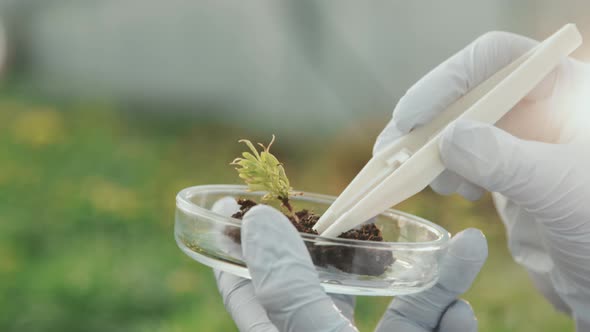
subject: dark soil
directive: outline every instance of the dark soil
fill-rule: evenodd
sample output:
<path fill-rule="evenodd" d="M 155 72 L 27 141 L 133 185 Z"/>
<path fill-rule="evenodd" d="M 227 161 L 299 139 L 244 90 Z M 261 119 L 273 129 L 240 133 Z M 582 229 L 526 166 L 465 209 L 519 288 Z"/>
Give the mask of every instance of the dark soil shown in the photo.
<path fill-rule="evenodd" d="M 365 248 L 355 248 L 339 246 L 319 245 L 306 241 L 305 243 L 310 253 L 311 258 L 315 265 L 325 267 L 333 267 L 345 272 L 350 273 L 375 276 L 380 275 L 393 263 L 395 259 L 389 251 Z M 356 229 L 350 230 L 338 236 L 339 238 L 360 240 L 382 242 L 383 240 L 380 229 L 374 224 L 364 224 Z M 293 225 L 300 233 L 317 234 L 312 228 L 319 219 L 321 217 L 307 210 L 302 210 L 295 212 L 299 220 L 298 223 L 293 217 L 287 216 Z M 251 200 L 239 199 L 238 203 L 241 207 L 239 212 L 235 213 L 232 217 L 240 219 L 257 203 Z M 226 229 L 225 234 L 231 238 L 237 243 L 241 243 L 240 229 L 233 227 Z"/>

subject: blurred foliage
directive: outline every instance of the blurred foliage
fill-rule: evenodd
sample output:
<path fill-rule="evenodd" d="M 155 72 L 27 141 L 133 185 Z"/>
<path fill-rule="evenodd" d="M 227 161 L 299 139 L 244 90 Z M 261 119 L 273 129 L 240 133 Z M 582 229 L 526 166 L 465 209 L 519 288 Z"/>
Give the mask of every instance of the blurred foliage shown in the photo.
<path fill-rule="evenodd" d="M 258 137 L 247 129 L 224 126 L 184 115 L 168 116 L 125 111 L 110 103 L 55 103 L 48 101 L 34 101 L 14 93 L 0 95 L 0 331 L 232 331 L 236 328 L 225 311 L 210 270 L 186 257 L 177 248 L 173 238 L 174 197 L 181 188 L 199 184 L 240 182 L 228 162 L 243 148 L 235 142 L 243 136 L 257 141 L 267 141 L 269 137 Z M 574 329 L 569 318 L 555 312 L 533 288 L 524 270 L 512 263 L 506 248 L 504 232 L 488 197 L 478 203 L 471 203 L 454 196 L 444 198 L 426 191 L 399 206 L 404 210 L 438 222 L 453 232 L 468 227 L 479 227 L 486 233 L 490 246 L 490 257 L 482 273 L 466 297 L 473 305 L 480 322 L 480 331 L 562 331 Z M 296 142 L 279 141 L 274 147 L 278 158 L 283 161 L 296 189 L 333 194 L 337 194 L 369 157 L 372 139 L 382 124 L 371 121 L 321 141 L 304 136 Z M 365 298 L 358 299 L 357 322 L 362 332 L 372 330 L 390 298 Z"/>

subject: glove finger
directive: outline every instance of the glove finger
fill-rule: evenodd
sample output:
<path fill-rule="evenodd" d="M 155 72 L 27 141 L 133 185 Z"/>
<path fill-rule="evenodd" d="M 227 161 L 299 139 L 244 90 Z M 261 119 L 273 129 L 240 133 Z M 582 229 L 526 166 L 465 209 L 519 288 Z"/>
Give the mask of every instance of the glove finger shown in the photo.
<path fill-rule="evenodd" d="M 475 332 L 478 330 L 478 323 L 472 308 L 469 303 L 461 299 L 459 299 L 451 304 L 444 313 L 440 321 L 437 332 L 458 332 L 456 331 Z"/>
<path fill-rule="evenodd" d="M 338 294 L 328 294 L 334 303 L 337 308 L 339 309 L 343 316 L 347 318 L 354 325 L 354 313 L 356 301 L 356 297 L 348 295 Z"/>
<path fill-rule="evenodd" d="M 381 332 L 390 331 L 401 331 L 412 325 L 422 328 L 426 331 L 432 331 L 438 324 L 445 310 L 462 294 L 469 288 L 483 265 L 487 256 L 487 245 L 484 235 L 478 229 L 468 229 L 459 233 L 451 240 L 448 251 L 441 263 L 439 280 L 432 288 L 417 294 L 397 297 L 392 301 L 378 327 L 377 331 Z"/>
<path fill-rule="evenodd" d="M 265 332 L 274 332 L 278 331 L 269 319 L 264 309 L 257 300 L 255 294 L 251 281 L 231 274 L 215 270 L 215 275 L 218 288 L 221 295 L 226 309 L 233 319 L 236 325 L 240 331 Z"/>
<path fill-rule="evenodd" d="M 474 201 L 480 198 L 484 194 L 484 189 L 466 180 L 453 171 L 445 170 L 430 184 L 431 188 L 437 193 L 443 195 L 449 195 L 455 193 L 457 193 L 469 200 Z"/>
<path fill-rule="evenodd" d="M 226 225 L 217 222 L 213 227 L 215 227 L 215 239 L 218 249 L 228 255 L 237 259 L 242 259 L 241 246 L 236 243 L 234 239 L 227 236 L 225 231 Z M 229 217 L 239 211 L 240 207 L 235 198 L 227 196 L 216 201 L 211 208 L 212 211 L 223 216 Z"/>
<path fill-rule="evenodd" d="M 438 332 L 476 332 L 478 328 L 477 320 L 470 305 L 465 301 L 460 299 L 452 303 L 445 311 L 436 330 Z M 433 331 L 417 324 L 416 323 L 405 318 L 405 317 L 398 316 L 392 318 L 391 325 L 386 328 L 379 326 L 376 332 L 394 331 L 415 332 L 429 332 Z"/>
<path fill-rule="evenodd" d="M 277 331 L 276 327 L 270 322 L 264 309 L 256 299 L 251 281 L 218 270 L 214 270 L 217 285 L 227 311 L 232 317 L 236 325 L 240 331 L 273 332 Z M 239 206 L 236 200 L 232 197 L 223 197 L 214 203 L 211 209 L 212 211 L 225 216 L 230 216 L 239 210 Z"/>
<path fill-rule="evenodd" d="M 447 170 L 445 170 L 438 176 L 433 181 L 430 185 L 433 190 L 437 193 L 443 195 L 448 195 L 456 193 L 461 184 L 465 180 L 454 172 Z"/>
<path fill-rule="evenodd" d="M 271 207 L 261 205 L 253 208 L 244 216 L 241 236 L 243 253 L 251 275 L 255 292 L 259 302 L 265 308 L 269 318 L 280 331 L 357 331 L 349 320 L 345 318 L 322 288 L 317 273 L 305 246 L 299 234 L 284 215 Z"/>
<path fill-rule="evenodd" d="M 445 169 L 429 186 L 437 193 L 443 195 L 449 195 L 454 193 L 458 193 L 465 198 L 472 201 L 478 200 L 484 194 L 484 189 L 466 180 L 454 172 Z"/>
<path fill-rule="evenodd" d="M 213 205 L 211 209 L 214 212 L 227 217 L 231 216 L 239 211 L 240 207 L 236 200 L 232 197 L 226 196 L 216 201 Z"/>
<path fill-rule="evenodd" d="M 481 198 L 485 191 L 484 189 L 466 180 L 465 180 L 460 183 L 458 190 L 457 188 L 457 193 L 462 196 L 468 200 L 473 201 L 475 201 Z"/>
<path fill-rule="evenodd" d="M 480 37 L 427 74 L 410 88 L 395 107 L 393 114 L 393 121 L 397 129 L 405 133 L 414 128 L 429 122 L 437 115 L 462 96 L 499 70 L 536 45 L 537 42 L 528 38 L 504 32 L 491 32 Z M 548 94 L 554 81 L 552 73 L 550 78 L 544 81 L 529 94 L 534 98 L 540 98 Z"/>
<path fill-rule="evenodd" d="M 375 332 L 395 332 L 399 331 L 408 332 L 430 332 L 432 331 L 423 326 L 419 325 L 412 320 L 402 316 L 398 315 L 396 316 L 392 316 L 381 320 L 376 329 Z"/>

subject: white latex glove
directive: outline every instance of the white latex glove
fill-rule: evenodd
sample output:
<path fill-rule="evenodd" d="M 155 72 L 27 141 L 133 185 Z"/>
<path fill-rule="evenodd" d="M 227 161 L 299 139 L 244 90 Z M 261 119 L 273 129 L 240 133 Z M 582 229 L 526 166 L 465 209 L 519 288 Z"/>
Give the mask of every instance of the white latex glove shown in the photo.
<path fill-rule="evenodd" d="M 353 320 L 354 306 L 354 297 L 339 295 L 327 296 L 320 284 L 317 273 L 301 237 L 283 214 L 268 206 L 253 207 L 244 217 L 241 235 L 243 255 L 252 277 L 252 281 L 223 272 L 215 271 L 218 286 L 226 308 L 241 331 L 356 331 Z M 469 288 L 487 257 L 487 246 L 484 235 L 476 229 L 468 229 L 456 235 L 452 240 L 447 254 L 443 260 L 439 282 L 432 288 L 416 295 L 402 296 L 394 298 L 376 331 L 423 332 L 438 331 L 442 332 L 477 331 L 477 322 L 469 303 L 456 299 Z M 216 203 L 213 210 L 224 215 L 231 215 L 239 208 L 233 199 L 225 198 Z"/>
<path fill-rule="evenodd" d="M 590 70 L 587 65 L 572 59 L 564 59 L 560 66 L 546 77 L 539 85 L 499 122 L 496 127 L 470 121 L 457 121 L 444 131 L 439 149 L 447 170 L 430 185 L 434 190 L 442 194 L 457 192 L 469 199 L 477 199 L 484 189 L 493 192 L 497 210 L 507 229 L 510 250 L 514 259 L 528 270 L 538 289 L 560 310 L 571 313 L 575 319 L 579 331 L 590 331 L 590 144 L 587 136 L 590 129 Z M 377 139 L 374 152 L 415 128 L 430 121 L 434 116 L 478 84 L 538 43 L 518 35 L 496 32 L 484 35 L 429 73 L 408 90 L 395 108 L 392 120 Z"/>

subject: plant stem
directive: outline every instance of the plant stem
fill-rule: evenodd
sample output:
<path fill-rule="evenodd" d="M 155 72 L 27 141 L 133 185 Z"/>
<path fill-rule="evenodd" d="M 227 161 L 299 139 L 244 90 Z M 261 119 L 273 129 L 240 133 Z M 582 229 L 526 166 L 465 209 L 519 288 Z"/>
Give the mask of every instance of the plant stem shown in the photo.
<path fill-rule="evenodd" d="M 281 201 L 282 205 L 288 210 L 296 222 L 299 222 L 299 220 L 298 216 L 294 212 L 292 207 L 287 196 L 284 198 L 280 196 L 276 197 Z"/>

